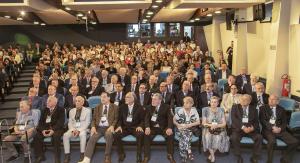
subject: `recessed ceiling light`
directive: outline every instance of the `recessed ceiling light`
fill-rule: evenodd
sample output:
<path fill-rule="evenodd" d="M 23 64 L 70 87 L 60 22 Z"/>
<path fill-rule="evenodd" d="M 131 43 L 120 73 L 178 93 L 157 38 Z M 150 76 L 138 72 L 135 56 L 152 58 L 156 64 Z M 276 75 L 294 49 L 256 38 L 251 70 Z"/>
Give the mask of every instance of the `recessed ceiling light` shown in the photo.
<path fill-rule="evenodd" d="M 190 19 L 190 22 L 194 22 L 196 21 L 192 19 L 191 21 Z"/>
<path fill-rule="evenodd" d="M 220 11 L 215 11 L 216 14 L 220 14 L 222 12 Z"/>
<path fill-rule="evenodd" d="M 44 23 L 39 24 L 42 26 L 43 26 L 47 25 Z"/>
<path fill-rule="evenodd" d="M 145 22 L 149 20 L 145 19 L 143 19 L 144 22 L 145 20 Z"/>
<path fill-rule="evenodd" d="M 154 2 L 161 3 L 162 3 L 162 0 L 157 0 Z"/>
<path fill-rule="evenodd" d="M 8 19 L 10 19 L 12 17 L 8 15 L 3 16 Z"/>
<path fill-rule="evenodd" d="M 201 19 L 199 18 L 195 18 L 195 21 L 199 21 Z"/>
<path fill-rule="evenodd" d="M 145 17 L 149 18 L 152 16 L 148 15 Z"/>
<path fill-rule="evenodd" d="M 38 21 L 34 21 L 34 24 L 37 25 L 40 23 Z"/>
<path fill-rule="evenodd" d="M 94 25 L 96 24 L 98 24 L 94 21 L 89 22 Z"/>
<path fill-rule="evenodd" d="M 78 13 L 77 15 L 78 17 L 82 17 L 84 15 L 82 13 Z"/>
<path fill-rule="evenodd" d="M 88 11 L 88 14 L 91 14 L 91 11 Z"/>
<path fill-rule="evenodd" d="M 85 16 L 83 17 L 81 18 L 85 20 L 88 18 Z"/>
<path fill-rule="evenodd" d="M 26 12 L 25 14 L 25 11 L 20 11 L 21 16 L 25 16 Z"/>
<path fill-rule="evenodd" d="M 151 11 L 148 11 L 147 14 L 148 15 L 152 15 L 155 14 Z"/>
<path fill-rule="evenodd" d="M 65 9 L 69 11 L 70 10 L 72 9 L 68 7 L 65 7 Z"/>
<path fill-rule="evenodd" d="M 211 17 L 213 15 L 211 14 L 207 14 L 208 17 Z"/>
<path fill-rule="evenodd" d="M 17 17 L 18 22 L 19 21 L 22 21 L 24 19 L 20 17 Z"/>
<path fill-rule="evenodd" d="M 158 5 L 153 5 L 152 8 L 158 8 Z"/>

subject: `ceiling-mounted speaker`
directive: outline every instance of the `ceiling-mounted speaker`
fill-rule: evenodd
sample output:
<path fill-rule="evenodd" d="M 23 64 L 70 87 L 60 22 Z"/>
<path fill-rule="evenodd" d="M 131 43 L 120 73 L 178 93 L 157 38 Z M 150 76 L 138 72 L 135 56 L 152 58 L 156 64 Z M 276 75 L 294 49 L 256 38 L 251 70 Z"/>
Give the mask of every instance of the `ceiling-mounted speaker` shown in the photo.
<path fill-rule="evenodd" d="M 235 16 L 235 12 L 233 11 L 229 11 L 231 12 L 226 12 L 226 29 L 228 30 L 232 30 L 232 21 L 234 21 Z"/>
<path fill-rule="evenodd" d="M 260 21 L 264 20 L 266 16 L 265 11 L 266 13 L 265 5 L 263 2 L 262 4 L 256 5 L 253 6 L 253 20 L 255 21 L 259 20 Z"/>

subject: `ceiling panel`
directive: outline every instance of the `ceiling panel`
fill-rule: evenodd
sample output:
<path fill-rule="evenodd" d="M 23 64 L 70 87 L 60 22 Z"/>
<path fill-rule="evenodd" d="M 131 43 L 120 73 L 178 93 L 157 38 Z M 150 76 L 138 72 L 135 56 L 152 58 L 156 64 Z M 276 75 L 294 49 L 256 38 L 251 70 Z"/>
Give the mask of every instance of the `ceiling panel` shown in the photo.
<path fill-rule="evenodd" d="M 117 10 L 97 10 L 95 11 L 97 16 L 100 23 L 137 23 L 139 14 L 139 10 L 137 9 L 119 9 Z"/>
<path fill-rule="evenodd" d="M 24 21 L 19 21 L 11 19 L 8 19 L 0 17 L 0 24 L 3 25 L 32 25 L 34 24 L 23 22 Z"/>
<path fill-rule="evenodd" d="M 155 15 L 151 21 L 152 22 L 173 22 L 188 21 L 193 15 L 197 9 L 175 9 L 163 8 Z"/>
<path fill-rule="evenodd" d="M 48 24 L 75 24 L 77 23 L 76 19 L 77 18 L 72 15 L 62 10 L 50 10 L 52 11 L 47 11 L 37 12 L 36 14 L 44 21 Z"/>

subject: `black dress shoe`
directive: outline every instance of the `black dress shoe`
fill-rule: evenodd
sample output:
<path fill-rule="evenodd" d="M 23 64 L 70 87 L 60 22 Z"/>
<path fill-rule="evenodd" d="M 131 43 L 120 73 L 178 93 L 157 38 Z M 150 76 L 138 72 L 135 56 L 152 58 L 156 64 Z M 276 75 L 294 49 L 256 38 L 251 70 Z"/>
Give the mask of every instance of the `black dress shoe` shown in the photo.
<path fill-rule="evenodd" d="M 170 154 L 169 155 L 168 153 L 167 158 L 170 162 L 171 163 L 176 163 L 176 161 L 175 161 L 173 156 Z"/>
<path fill-rule="evenodd" d="M 7 159 L 6 162 L 8 162 L 16 160 L 19 158 L 19 155 L 14 155 L 16 156 L 12 156 Z"/>
<path fill-rule="evenodd" d="M 124 154 L 120 154 L 119 157 L 119 162 L 123 162 L 126 157 L 126 155 Z"/>

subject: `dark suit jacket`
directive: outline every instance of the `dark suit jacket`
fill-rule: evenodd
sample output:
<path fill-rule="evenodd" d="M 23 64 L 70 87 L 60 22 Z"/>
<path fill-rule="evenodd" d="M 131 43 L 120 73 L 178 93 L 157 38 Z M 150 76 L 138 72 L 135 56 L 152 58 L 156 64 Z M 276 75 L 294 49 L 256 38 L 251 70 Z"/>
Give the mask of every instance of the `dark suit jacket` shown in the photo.
<path fill-rule="evenodd" d="M 245 94 L 252 95 L 253 91 L 252 92 L 252 87 L 251 83 L 248 83 L 244 85 L 242 92 L 242 94 Z"/>
<path fill-rule="evenodd" d="M 243 88 L 242 87 L 244 84 L 242 75 L 241 74 L 237 76 L 236 79 L 236 84 L 239 88 Z M 246 79 L 247 79 L 247 83 L 250 83 L 250 75 L 245 75 Z"/>
<path fill-rule="evenodd" d="M 151 89 L 149 84 L 147 84 L 148 92 L 150 92 L 152 94 L 153 93 L 157 93 L 159 91 L 158 86 L 157 84 L 153 85 Z"/>
<path fill-rule="evenodd" d="M 65 100 L 64 102 L 64 96 L 60 94 L 56 93 L 55 97 L 57 98 L 57 107 L 62 108 L 64 108 L 64 104 Z M 50 95 L 46 94 L 42 97 L 43 104 L 43 108 L 46 108 L 47 104 L 47 100 L 49 96 Z"/>
<path fill-rule="evenodd" d="M 37 109 L 41 110 L 42 108 L 43 103 L 42 98 L 43 97 L 36 96 L 32 98 L 31 105 L 31 109 Z"/>
<path fill-rule="evenodd" d="M 38 94 L 38 96 L 42 97 L 43 95 L 47 94 L 47 88 L 44 82 L 41 81 L 39 85 Z M 30 84 L 29 89 L 33 87 L 34 87 L 33 84 Z"/>
<path fill-rule="evenodd" d="M 118 106 L 117 106 L 113 104 L 109 104 L 108 115 L 107 119 L 108 121 L 109 126 L 113 126 L 116 127 L 118 120 L 119 113 Z M 103 104 L 101 103 L 95 108 L 92 120 L 91 127 L 95 127 L 97 128 L 99 126 L 100 120 L 102 116 L 103 108 Z"/>
<path fill-rule="evenodd" d="M 256 106 L 258 102 L 257 95 L 256 91 L 255 93 L 254 91 L 251 96 L 252 96 L 252 98 L 251 105 L 252 105 Z M 263 102 L 264 104 L 268 104 L 268 101 L 269 95 L 265 93 L 262 94 Z"/>
<path fill-rule="evenodd" d="M 222 79 L 222 70 L 219 70 L 217 71 L 215 77 L 216 75 L 216 80 Z M 229 69 L 227 69 L 226 72 L 226 78 L 228 78 L 228 77 L 231 73 Z"/>
<path fill-rule="evenodd" d="M 121 76 L 119 74 L 118 76 L 118 82 L 119 80 L 120 84 L 121 82 L 123 86 L 127 86 L 131 84 L 131 79 L 129 75 L 125 75 L 122 83 Z M 125 84 L 126 85 L 123 85 L 123 81 Z"/>
<path fill-rule="evenodd" d="M 140 95 L 138 92 L 137 97 L 137 101 L 140 105 L 145 106 L 150 105 L 152 100 L 151 97 L 151 93 L 147 92 L 145 92 L 144 97 L 144 103 L 142 104 L 140 104 Z"/>
<path fill-rule="evenodd" d="M 183 98 L 187 96 L 189 96 L 193 98 L 194 100 L 194 106 L 197 106 L 196 100 L 197 101 L 194 96 L 193 92 L 189 91 L 188 92 L 186 96 L 184 96 L 184 94 L 182 90 L 181 90 L 179 91 L 178 91 L 174 94 L 174 98 L 176 107 L 182 107 L 183 105 Z"/>
<path fill-rule="evenodd" d="M 65 108 L 69 108 L 69 109 L 77 107 L 74 105 L 73 96 L 71 94 L 67 94 L 69 95 L 65 96 Z M 85 99 L 85 103 L 84 106 L 87 106 L 87 102 Z M 83 96 L 85 95 L 79 94 L 76 95 L 79 96 Z"/>
<path fill-rule="evenodd" d="M 145 128 L 149 127 L 151 128 L 155 126 L 157 124 L 159 124 L 159 127 L 163 130 L 167 129 L 168 128 L 173 128 L 173 119 L 171 113 L 171 108 L 169 105 L 165 104 L 161 104 L 158 111 L 158 114 L 156 122 L 151 121 L 152 116 L 154 113 L 156 108 L 154 106 L 150 105 L 146 106 L 145 126 Z"/>
<path fill-rule="evenodd" d="M 127 120 L 127 116 L 129 111 L 128 106 L 127 104 L 124 104 L 119 107 L 119 115 L 117 127 L 128 128 L 133 128 L 140 127 L 144 128 L 144 125 L 145 111 L 143 107 L 136 103 L 135 102 L 133 107 L 132 114 L 132 121 L 131 123 L 126 121 Z"/>
<path fill-rule="evenodd" d="M 260 122 L 262 126 L 262 132 L 267 131 L 273 132 L 272 131 L 272 126 L 269 122 L 270 119 L 272 115 L 272 111 L 269 105 L 265 105 L 260 107 L 260 111 L 259 116 Z M 285 109 L 278 105 L 276 107 L 276 120 L 275 122 L 276 126 L 281 128 L 281 131 L 286 131 L 287 123 L 287 119 Z"/>
<path fill-rule="evenodd" d="M 39 123 L 37 127 L 37 131 L 42 132 L 44 130 L 46 130 L 51 129 L 55 131 L 62 130 L 63 130 L 65 119 L 65 110 L 61 108 L 57 107 L 56 107 L 51 117 L 51 121 L 50 124 L 46 124 L 47 115 L 50 115 L 50 109 L 48 108 L 46 108 L 43 110 L 42 111 Z"/>
<path fill-rule="evenodd" d="M 231 89 L 228 83 L 225 83 L 224 86 L 224 95 L 226 93 L 230 93 Z M 238 86 L 237 85 L 238 93 L 241 93 L 241 88 Z"/>
<path fill-rule="evenodd" d="M 163 97 L 162 103 L 169 105 L 172 107 L 174 106 L 174 98 L 173 94 L 172 94 L 168 92 L 166 92 L 165 97 Z M 164 95 L 160 92 L 160 93 L 162 96 Z"/>
<path fill-rule="evenodd" d="M 99 85 L 102 86 L 104 82 L 104 80 L 101 75 L 99 77 L 97 76 L 99 79 Z M 106 84 L 109 84 L 111 82 L 111 78 L 108 74 L 106 81 L 107 79 Z"/>
<path fill-rule="evenodd" d="M 80 85 L 84 88 L 89 88 L 87 87 L 91 86 L 92 76 L 89 81 L 88 83 L 87 78 L 83 78 L 80 82 Z"/>
<path fill-rule="evenodd" d="M 131 88 L 132 84 L 128 84 L 130 85 L 126 85 L 125 90 L 126 93 L 131 92 Z M 137 84 L 139 83 L 135 84 L 134 93 L 137 94 L 138 94 L 139 90 L 139 84 Z"/>
<path fill-rule="evenodd" d="M 198 100 L 198 108 L 202 110 L 202 108 L 207 107 L 209 106 L 207 96 L 207 92 L 205 91 L 201 93 L 200 94 Z M 215 96 L 219 97 L 219 95 L 215 92 L 213 92 L 213 96 Z M 199 114 L 202 115 L 202 111 L 200 111 Z"/>
<path fill-rule="evenodd" d="M 253 126 L 255 131 L 259 132 L 259 125 L 258 114 L 257 110 L 255 106 L 249 105 L 248 110 L 248 123 L 246 124 L 242 123 L 243 113 L 243 109 L 241 105 L 239 104 L 235 105 L 233 105 L 231 113 L 232 125 L 232 130 L 236 132 L 240 132 L 243 125 L 247 127 L 249 127 Z"/>
<path fill-rule="evenodd" d="M 173 94 L 179 90 L 179 86 L 175 84 L 172 84 L 172 92 L 169 91 L 171 90 L 167 89 L 167 93 L 168 92 L 172 93 Z M 168 87 L 168 86 L 167 85 L 167 87 Z"/>
<path fill-rule="evenodd" d="M 125 95 L 127 94 L 123 91 L 121 95 L 121 98 L 119 102 L 119 106 L 123 104 L 125 104 Z M 116 100 L 117 92 L 114 92 L 110 94 L 110 99 L 111 103 L 114 103 Z"/>
<path fill-rule="evenodd" d="M 89 93 L 92 89 L 92 87 L 88 87 L 85 92 L 86 99 L 87 98 L 88 98 L 92 96 L 100 96 L 103 91 L 104 91 L 104 88 L 99 85 L 98 85 L 94 91 L 90 94 Z"/>

